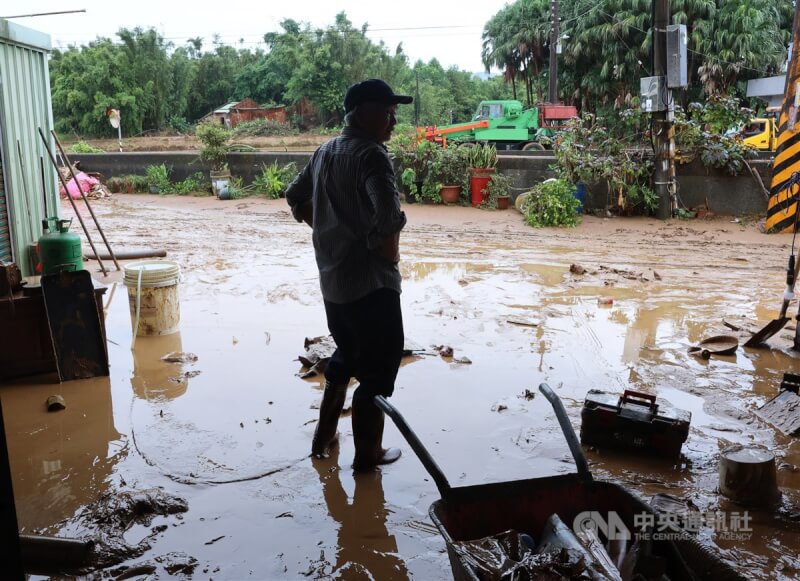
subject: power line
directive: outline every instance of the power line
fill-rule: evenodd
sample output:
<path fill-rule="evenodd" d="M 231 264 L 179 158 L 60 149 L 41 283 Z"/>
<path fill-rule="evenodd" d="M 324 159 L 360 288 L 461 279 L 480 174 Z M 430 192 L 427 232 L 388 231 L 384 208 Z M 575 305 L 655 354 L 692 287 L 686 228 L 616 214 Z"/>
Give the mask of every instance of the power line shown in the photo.
<path fill-rule="evenodd" d="M 80 9 L 78 10 L 58 11 L 54 12 L 38 13 L 25 14 L 21 15 L 7 16 L 0 16 L 0 19 L 9 19 L 26 18 L 46 16 L 61 15 L 80 13 L 84 13 L 87 11 L 84 9 Z"/>

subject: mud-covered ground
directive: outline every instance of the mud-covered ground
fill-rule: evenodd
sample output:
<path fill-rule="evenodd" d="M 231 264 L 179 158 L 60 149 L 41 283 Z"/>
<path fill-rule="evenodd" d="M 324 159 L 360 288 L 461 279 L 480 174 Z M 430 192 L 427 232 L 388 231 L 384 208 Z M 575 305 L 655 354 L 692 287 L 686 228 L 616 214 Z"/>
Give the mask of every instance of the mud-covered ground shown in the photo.
<path fill-rule="evenodd" d="M 127 295 L 119 272 L 105 278 L 110 361 L 111 378 L 56 384 L 22 382 L 2 388 L 20 525 L 26 531 L 73 537 L 96 532 L 89 506 L 108 493 L 155 490 L 184 500 L 188 509 L 137 519 L 122 533 L 125 543 L 150 547 L 96 576 L 131 575 L 182 575 L 202 579 L 289 579 L 304 578 L 445 579 L 450 573 L 444 543 L 427 516 L 429 506 L 440 494 L 394 426 L 388 426 L 384 442 L 402 447 L 404 458 L 374 474 L 352 475 L 353 446 L 348 418 L 341 420 L 341 451 L 330 460 L 313 463 L 307 456 L 321 394 L 321 380 L 296 377 L 304 338 L 325 334 L 326 327 L 308 229 L 292 220 L 283 202 L 120 195 L 93 204 L 115 248 L 163 247 L 182 268 L 180 334 L 137 340 L 133 353 Z M 689 346 L 724 329 L 722 319 L 768 321 L 778 313 L 790 238 L 760 235 L 754 226 L 719 220 L 661 223 L 647 219 L 588 219 L 576 230 L 530 230 L 517 213 L 408 205 L 409 225 L 402 239 L 406 336 L 423 346 L 448 345 L 471 365 L 427 355 L 405 360 L 393 399 L 455 486 L 574 472 L 574 464 L 549 404 L 542 396 L 523 397 L 545 380 L 559 393 L 577 430 L 583 398 L 590 388 L 620 392 L 627 387 L 654 394 L 692 412 L 691 430 L 679 461 L 586 450 L 595 477 L 619 482 L 645 498 L 664 491 L 690 501 L 702 511 L 742 511 L 716 493 L 719 451 L 729 443 L 759 443 L 776 452 L 783 500 L 778 511 L 751 511 L 753 534 L 749 540 L 725 540 L 706 528 L 699 536 L 753 579 L 794 579 L 800 575 L 797 503 L 799 446 L 754 416 L 753 410 L 776 394 L 783 372 L 798 371 L 798 362 L 789 350 L 747 350 L 708 361 L 686 354 Z M 47 415 L 43 401 L 55 392 L 65 396 L 67 410 Z M 160 357 L 176 350 L 197 354 L 197 362 L 167 363 Z M 580 264 L 587 273 L 571 274 L 570 264 Z M 613 297 L 613 306 L 598 304 L 601 297 Z"/>

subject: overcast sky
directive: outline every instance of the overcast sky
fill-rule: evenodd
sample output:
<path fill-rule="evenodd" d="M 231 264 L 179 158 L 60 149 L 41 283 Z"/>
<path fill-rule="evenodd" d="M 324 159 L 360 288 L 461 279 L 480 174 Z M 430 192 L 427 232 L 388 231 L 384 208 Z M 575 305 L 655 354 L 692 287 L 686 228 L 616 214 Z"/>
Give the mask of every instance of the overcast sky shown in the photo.
<path fill-rule="evenodd" d="M 375 41 L 382 40 L 393 50 L 401 41 L 410 60 L 436 58 L 445 66 L 455 65 L 472 73 L 484 70 L 481 60 L 481 32 L 486 21 L 506 4 L 508 0 L 483 0 L 476 2 L 461 0 L 401 0 L 394 2 L 354 0 L 313 0 L 242 2 L 189 2 L 165 0 L 35 0 L 1 0 L 0 17 L 55 11 L 86 9 L 86 13 L 80 14 L 14 19 L 17 23 L 51 34 L 54 47 L 65 47 L 72 43 L 85 43 L 99 36 L 113 37 L 120 27 L 153 26 L 176 45 L 183 44 L 188 37 L 202 36 L 206 38 L 205 46 L 210 47 L 213 33 L 219 33 L 223 42 L 237 46 L 242 38 L 244 47 L 257 48 L 265 32 L 278 30 L 280 22 L 286 18 L 309 22 L 314 26 L 333 24 L 336 13 L 344 11 L 357 28 L 366 22 L 373 31 L 368 36 Z"/>

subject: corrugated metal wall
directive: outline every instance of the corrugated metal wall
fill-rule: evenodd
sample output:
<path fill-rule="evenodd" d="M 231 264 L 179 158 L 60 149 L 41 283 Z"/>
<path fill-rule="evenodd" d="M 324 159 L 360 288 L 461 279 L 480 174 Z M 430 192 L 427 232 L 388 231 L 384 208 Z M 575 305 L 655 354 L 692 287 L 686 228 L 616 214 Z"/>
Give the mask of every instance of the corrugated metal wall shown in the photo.
<path fill-rule="evenodd" d="M 38 240 L 41 233 L 41 221 L 45 216 L 45 200 L 39 160 L 44 158 L 48 213 L 57 215 L 59 204 L 56 176 L 38 133 L 40 127 L 48 135 L 51 148 L 54 147 L 49 133 L 53 126 L 48 64 L 49 37 L 7 21 L 0 20 L 0 164 L 3 170 L 13 256 L 25 275 L 34 274 L 30 245 Z M 22 153 L 21 167 L 17 143 Z"/>

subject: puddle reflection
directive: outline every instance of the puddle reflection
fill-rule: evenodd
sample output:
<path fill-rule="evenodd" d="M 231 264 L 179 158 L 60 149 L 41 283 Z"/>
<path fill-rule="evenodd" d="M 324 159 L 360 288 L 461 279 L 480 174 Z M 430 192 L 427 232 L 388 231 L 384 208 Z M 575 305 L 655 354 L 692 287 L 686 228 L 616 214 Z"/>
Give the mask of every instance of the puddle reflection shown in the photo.
<path fill-rule="evenodd" d="M 20 384 L 3 390 L 3 406 L 18 518 L 21 531 L 26 532 L 51 527 L 54 523 L 70 517 L 90 499 L 96 498 L 106 490 L 114 467 L 127 453 L 127 445 L 115 427 L 113 414 L 110 381 L 108 377 L 68 382 L 60 385 L 44 384 Z M 48 397 L 54 394 L 62 394 L 67 406 L 65 410 L 48 413 L 45 403 Z"/>
<path fill-rule="evenodd" d="M 134 367 L 131 382 L 134 392 L 139 399 L 150 400 L 163 399 L 172 400 L 184 395 L 188 389 L 189 379 L 196 371 L 191 369 L 191 364 L 174 363 L 163 361 L 162 357 L 170 353 L 182 352 L 182 341 L 180 331 L 167 335 L 138 337 L 133 354 Z"/>
<path fill-rule="evenodd" d="M 337 447 L 329 460 L 313 462 L 323 488 L 323 495 L 330 515 L 338 524 L 338 547 L 336 561 L 333 565 L 333 576 L 340 578 L 366 578 L 386 580 L 408 580 L 409 576 L 405 563 L 398 555 L 398 548 L 395 536 L 389 534 L 386 524 L 388 511 L 386 505 L 380 470 L 364 473 L 354 474 L 355 488 L 351 502 L 341 482 Z"/>

